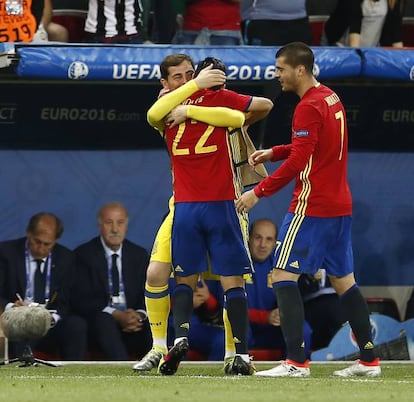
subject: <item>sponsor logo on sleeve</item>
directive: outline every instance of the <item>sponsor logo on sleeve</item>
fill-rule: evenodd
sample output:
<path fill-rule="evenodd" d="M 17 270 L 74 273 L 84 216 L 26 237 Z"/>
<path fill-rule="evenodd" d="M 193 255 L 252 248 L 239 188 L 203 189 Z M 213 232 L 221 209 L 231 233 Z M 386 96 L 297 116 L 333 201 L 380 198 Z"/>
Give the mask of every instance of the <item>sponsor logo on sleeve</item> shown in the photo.
<path fill-rule="evenodd" d="M 307 130 L 299 130 L 294 132 L 294 137 L 305 137 L 309 136 L 309 131 Z"/>

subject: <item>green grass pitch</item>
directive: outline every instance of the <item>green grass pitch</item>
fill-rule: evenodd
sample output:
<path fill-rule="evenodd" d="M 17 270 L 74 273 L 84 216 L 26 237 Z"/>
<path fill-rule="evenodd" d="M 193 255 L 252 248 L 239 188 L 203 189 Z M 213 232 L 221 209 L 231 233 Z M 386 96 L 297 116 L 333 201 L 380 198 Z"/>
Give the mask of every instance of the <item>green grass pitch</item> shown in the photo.
<path fill-rule="evenodd" d="M 18 367 L 17 363 L 0 366 L 0 401 L 15 402 L 35 402 L 39 401 L 62 402 L 110 402 L 171 402 L 180 401 L 210 402 L 233 401 L 237 402 L 250 401 L 260 402 L 264 401 L 285 402 L 294 401 L 371 402 L 388 401 L 397 402 L 414 400 L 414 365 L 409 362 L 382 362 L 383 375 L 378 378 L 339 378 L 331 376 L 333 371 L 347 366 L 351 362 L 319 363 L 311 363 L 311 376 L 307 378 L 272 378 L 223 376 L 221 363 L 183 362 L 175 376 L 160 376 L 156 372 L 136 373 L 132 371 L 132 362 L 117 363 L 83 364 L 66 363 L 59 367 L 38 366 Z M 256 365 L 259 370 L 270 368 L 277 363 L 271 362 L 257 362 Z"/>

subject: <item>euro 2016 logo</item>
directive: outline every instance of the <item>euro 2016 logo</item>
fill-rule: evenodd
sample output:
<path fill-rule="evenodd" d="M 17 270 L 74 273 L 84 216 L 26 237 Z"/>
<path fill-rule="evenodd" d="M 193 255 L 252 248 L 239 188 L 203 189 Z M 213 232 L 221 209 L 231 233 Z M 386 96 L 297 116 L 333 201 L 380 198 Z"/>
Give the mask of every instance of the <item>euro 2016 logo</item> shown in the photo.
<path fill-rule="evenodd" d="M 85 79 L 88 75 L 89 70 L 87 65 L 85 63 L 78 61 L 76 61 L 71 63 L 68 69 L 68 78 L 71 79 L 76 80 L 80 80 Z"/>

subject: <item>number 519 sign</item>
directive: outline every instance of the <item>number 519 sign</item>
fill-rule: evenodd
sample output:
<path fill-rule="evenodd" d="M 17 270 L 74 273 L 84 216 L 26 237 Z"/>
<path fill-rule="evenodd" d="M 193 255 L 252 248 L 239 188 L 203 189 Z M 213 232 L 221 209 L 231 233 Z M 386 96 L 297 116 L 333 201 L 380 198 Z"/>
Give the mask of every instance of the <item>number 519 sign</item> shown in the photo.
<path fill-rule="evenodd" d="M 36 20 L 31 11 L 32 0 L 5 0 L 4 2 L 0 2 L 0 42 L 31 42 L 36 31 L 37 27 Z"/>

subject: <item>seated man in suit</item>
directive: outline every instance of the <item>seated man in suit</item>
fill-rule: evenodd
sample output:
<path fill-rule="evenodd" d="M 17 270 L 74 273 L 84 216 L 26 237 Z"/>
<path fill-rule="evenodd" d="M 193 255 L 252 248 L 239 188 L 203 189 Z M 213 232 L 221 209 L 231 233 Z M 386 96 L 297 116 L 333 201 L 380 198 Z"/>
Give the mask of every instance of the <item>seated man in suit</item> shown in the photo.
<path fill-rule="evenodd" d="M 72 300 L 76 311 L 88 321 L 89 341 L 90 346 L 97 346 L 107 360 L 120 360 L 141 359 L 150 349 L 152 345 L 152 339 L 144 302 L 144 288 L 148 263 L 148 253 L 144 248 L 125 239 L 128 227 L 128 213 L 125 207 L 116 201 L 101 206 L 98 215 L 98 224 L 100 235 L 79 246 L 75 250 L 77 265 L 76 282 Z"/>
<path fill-rule="evenodd" d="M 31 217 L 28 224 L 25 237 L 13 240 L 4 241 L 0 243 L 0 311 L 7 311 L 12 308 L 17 308 L 34 302 L 44 306 L 51 311 L 51 328 L 43 338 L 35 341 L 31 344 L 32 349 L 54 354 L 59 353 L 61 360 L 81 360 L 85 359 L 87 334 L 85 321 L 80 317 L 71 315 L 69 300 L 71 282 L 74 277 L 74 254 L 68 248 L 56 243 L 63 233 L 63 225 L 59 218 L 52 213 L 40 212 Z M 20 357 L 23 345 L 17 342 L 10 342 L 10 357 Z"/>

